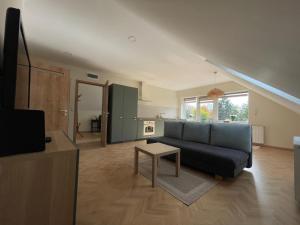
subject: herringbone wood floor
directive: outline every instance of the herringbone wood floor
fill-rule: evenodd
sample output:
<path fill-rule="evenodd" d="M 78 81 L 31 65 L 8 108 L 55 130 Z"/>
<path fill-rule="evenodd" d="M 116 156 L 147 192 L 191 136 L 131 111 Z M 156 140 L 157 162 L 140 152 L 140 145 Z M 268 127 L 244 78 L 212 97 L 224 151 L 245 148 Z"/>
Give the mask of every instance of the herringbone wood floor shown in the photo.
<path fill-rule="evenodd" d="M 293 180 L 293 152 L 275 149 L 265 148 L 254 151 L 254 164 L 252 168 L 245 171 L 235 179 L 224 180 L 202 197 L 194 204 L 188 207 L 178 201 L 166 192 L 159 188 L 151 189 L 151 182 L 142 176 L 133 176 L 133 148 L 136 142 L 111 145 L 102 149 L 97 146 L 90 145 L 82 146 L 80 157 L 79 188 L 78 192 L 77 225 L 178 225 L 261 225 L 300 225 L 300 207 L 294 199 Z"/>

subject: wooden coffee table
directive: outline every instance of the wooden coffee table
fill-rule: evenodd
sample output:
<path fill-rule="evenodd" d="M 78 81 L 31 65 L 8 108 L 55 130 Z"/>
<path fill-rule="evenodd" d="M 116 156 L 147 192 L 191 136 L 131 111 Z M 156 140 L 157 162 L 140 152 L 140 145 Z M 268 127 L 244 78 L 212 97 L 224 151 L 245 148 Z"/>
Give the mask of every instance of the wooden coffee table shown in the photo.
<path fill-rule="evenodd" d="M 151 156 L 152 158 L 152 187 L 156 187 L 156 182 L 157 172 L 158 162 L 161 156 L 164 156 L 172 154 L 176 154 L 176 174 L 177 178 L 179 176 L 180 164 L 180 148 L 178 148 L 164 144 L 158 143 L 155 143 L 151 144 L 139 145 L 135 147 L 135 174 L 138 174 L 139 154 L 139 152 L 141 152 Z"/>

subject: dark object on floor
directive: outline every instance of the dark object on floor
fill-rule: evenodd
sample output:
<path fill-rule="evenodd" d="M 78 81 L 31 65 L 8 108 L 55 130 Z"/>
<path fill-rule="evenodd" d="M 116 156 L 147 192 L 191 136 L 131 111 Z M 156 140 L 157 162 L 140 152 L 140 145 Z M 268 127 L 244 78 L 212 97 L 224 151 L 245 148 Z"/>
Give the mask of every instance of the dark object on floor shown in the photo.
<path fill-rule="evenodd" d="M 45 125 L 44 112 L 36 110 L 0 110 L 0 126 L 1 130 L 0 135 L 1 140 L 0 143 L 0 156 L 4 156 L 18 154 L 37 152 L 45 150 Z"/>
<path fill-rule="evenodd" d="M 45 140 L 46 143 L 50 143 L 52 140 L 52 138 L 50 137 L 46 137 Z"/>
<path fill-rule="evenodd" d="M 250 168 L 252 165 L 252 137 L 251 126 L 247 124 L 228 124 L 220 123 L 210 124 L 191 122 L 165 121 L 164 136 L 162 137 L 151 138 L 147 139 L 147 143 L 152 143 L 159 142 L 181 148 L 181 163 L 185 165 L 217 175 L 224 177 L 236 177 L 245 167 Z M 165 158 L 176 160 L 171 155 Z"/>
<path fill-rule="evenodd" d="M 96 119 L 92 119 L 91 122 L 91 132 L 100 132 L 101 128 L 101 117 L 100 115 L 98 120 L 98 118 Z"/>

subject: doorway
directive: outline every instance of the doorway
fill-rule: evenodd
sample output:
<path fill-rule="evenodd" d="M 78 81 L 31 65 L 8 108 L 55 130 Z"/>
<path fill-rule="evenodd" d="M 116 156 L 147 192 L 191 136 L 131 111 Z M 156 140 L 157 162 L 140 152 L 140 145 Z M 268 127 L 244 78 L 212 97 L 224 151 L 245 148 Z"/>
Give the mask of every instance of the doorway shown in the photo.
<path fill-rule="evenodd" d="M 108 82 L 105 84 L 100 84 L 86 81 L 76 80 L 75 101 L 75 108 L 73 138 L 75 143 L 81 145 L 91 144 L 94 146 L 106 146 L 107 128 L 107 122 L 108 100 Z"/>

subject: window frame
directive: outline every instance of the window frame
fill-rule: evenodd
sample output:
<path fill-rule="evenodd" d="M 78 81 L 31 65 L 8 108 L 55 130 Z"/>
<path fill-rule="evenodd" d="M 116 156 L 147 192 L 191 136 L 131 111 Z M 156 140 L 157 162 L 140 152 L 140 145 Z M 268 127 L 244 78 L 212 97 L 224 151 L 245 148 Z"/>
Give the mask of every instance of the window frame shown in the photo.
<path fill-rule="evenodd" d="M 248 97 L 247 101 L 248 107 L 248 120 L 246 121 L 237 120 L 235 121 L 229 121 L 232 123 L 249 123 L 249 91 L 243 91 L 241 92 L 235 92 L 229 93 L 225 93 L 224 96 L 223 96 L 217 100 L 217 108 L 219 108 L 219 99 L 221 99 L 226 98 L 226 99 L 234 97 L 241 97 L 246 96 Z M 219 117 L 219 111 L 217 114 L 217 121 L 219 122 L 223 122 L 226 120 L 220 120 Z"/>
<path fill-rule="evenodd" d="M 219 106 L 219 98 L 214 100 L 210 100 L 207 96 L 200 96 L 196 97 L 194 96 L 192 97 L 185 97 L 182 99 L 181 110 L 181 119 L 184 119 L 190 121 L 201 122 L 201 119 L 200 106 L 203 101 L 213 102 L 213 119 L 206 122 L 224 122 L 224 120 L 219 120 L 219 114 L 218 110 Z M 188 100 L 196 100 L 196 111 L 195 120 L 190 120 L 186 118 L 184 118 L 185 116 L 185 104 L 189 101 L 185 101 Z M 240 91 L 238 92 L 229 92 L 224 94 L 221 98 L 237 97 L 244 96 L 248 96 L 248 120 L 246 121 L 229 121 L 232 123 L 249 123 L 249 98 L 250 94 L 249 91 Z"/>
<path fill-rule="evenodd" d="M 198 101 L 197 103 L 198 99 L 197 101 L 198 98 L 194 96 L 195 97 L 187 97 L 183 98 L 181 113 L 181 118 L 186 120 L 189 121 L 197 121 L 197 115 Z M 195 102 L 196 104 L 196 111 L 195 120 L 191 120 L 187 118 L 186 117 L 186 112 L 185 114 L 186 105 L 184 104 L 189 103 L 193 103 Z"/>
<path fill-rule="evenodd" d="M 213 114 L 212 119 L 210 119 L 207 121 L 204 122 L 213 122 L 215 119 L 215 101 L 213 100 L 208 99 L 208 97 L 206 96 L 201 96 L 203 97 L 198 97 L 197 102 L 198 106 L 197 104 L 197 112 L 198 120 L 196 121 L 201 122 L 202 122 L 201 113 L 201 102 L 204 102 L 213 103 Z"/>

